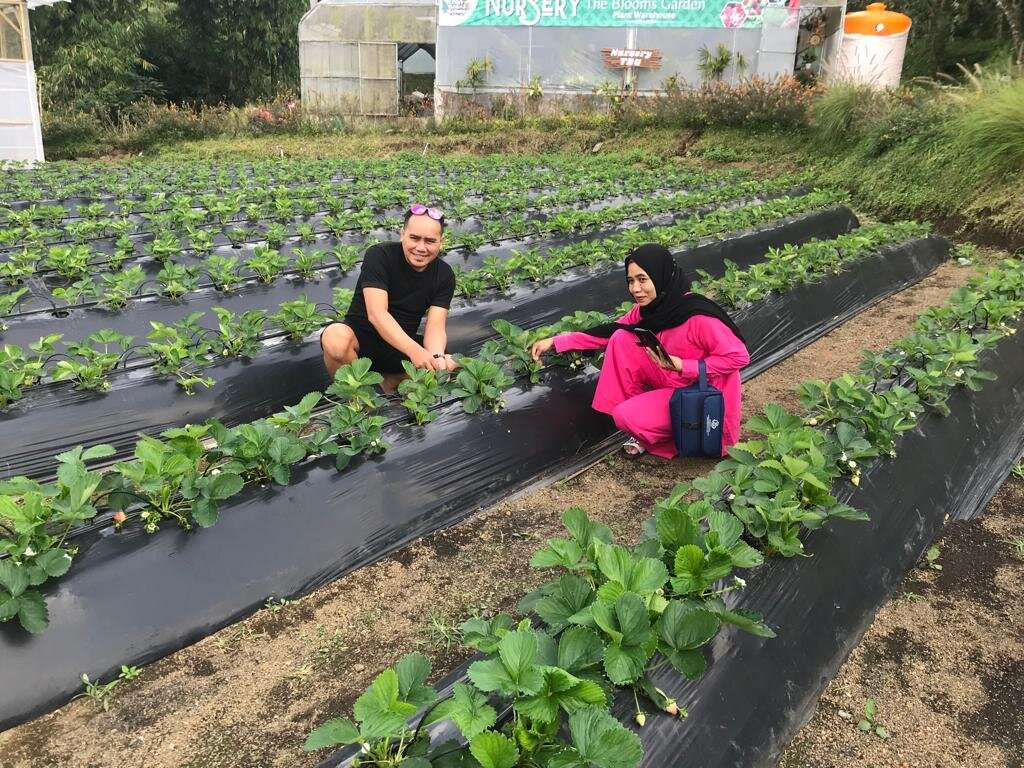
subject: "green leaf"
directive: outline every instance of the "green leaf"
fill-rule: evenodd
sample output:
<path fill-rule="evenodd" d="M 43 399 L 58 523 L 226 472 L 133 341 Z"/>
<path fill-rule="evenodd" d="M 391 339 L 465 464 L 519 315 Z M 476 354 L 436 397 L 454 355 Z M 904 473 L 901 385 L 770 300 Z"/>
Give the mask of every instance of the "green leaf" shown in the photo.
<path fill-rule="evenodd" d="M 696 545 L 701 543 L 701 535 L 697 525 L 684 510 L 678 507 L 671 507 L 659 510 L 656 515 L 656 529 L 661 543 L 668 552 L 672 553 L 685 545 Z"/>
<path fill-rule="evenodd" d="M 49 624 L 48 609 L 43 597 L 37 590 L 30 590 L 25 592 L 18 598 L 19 608 L 18 616 L 21 626 L 27 631 L 34 634 L 39 634 L 46 630 Z"/>
<path fill-rule="evenodd" d="M 643 750 L 638 736 L 626 728 L 607 712 L 595 707 L 586 707 L 569 716 L 569 727 L 575 749 L 584 762 L 602 768 L 635 768 L 643 757 Z"/>
<path fill-rule="evenodd" d="M 517 691 L 517 685 L 503 665 L 500 659 L 487 659 L 473 662 L 468 669 L 468 676 L 475 686 L 484 691 L 491 692 L 497 691 L 507 696 L 514 695 Z"/>
<path fill-rule="evenodd" d="M 733 625 L 753 635 L 770 639 L 776 637 L 776 633 L 762 621 L 761 615 L 755 612 L 742 609 L 731 611 L 718 606 L 712 601 L 708 601 L 708 607 L 718 616 L 722 623 Z"/>
<path fill-rule="evenodd" d="M 596 540 L 605 543 L 611 543 L 612 537 L 610 529 L 602 523 L 590 520 L 583 509 L 578 507 L 574 507 L 567 510 L 563 515 L 562 521 L 584 551 L 588 549 L 591 543 Z"/>
<path fill-rule="evenodd" d="M 665 587 L 669 577 L 668 570 L 662 561 L 651 558 L 642 558 L 636 563 L 629 580 L 625 585 L 628 590 L 641 595 L 647 595 Z"/>
<path fill-rule="evenodd" d="M 624 546 L 601 544 L 597 548 L 597 560 L 599 568 L 606 578 L 624 585 L 628 584 L 635 562 L 631 553 Z"/>
<path fill-rule="evenodd" d="M 0 622 L 8 620 L 17 615 L 19 610 L 19 599 L 7 594 L 0 593 Z"/>
<path fill-rule="evenodd" d="M 686 650 L 664 649 L 664 654 L 674 668 L 690 680 L 695 680 L 701 677 L 706 669 L 706 661 L 702 653 L 697 649 Z"/>
<path fill-rule="evenodd" d="M 471 740 L 495 724 L 497 717 L 496 711 L 489 705 L 487 697 L 466 683 L 455 683 L 452 697 L 442 702 L 434 711 L 425 723 L 427 725 L 445 719 L 453 720 L 466 740 Z"/>
<path fill-rule="evenodd" d="M 346 718 L 336 718 L 328 721 L 313 731 L 307 738 L 303 746 L 304 751 L 313 751 L 332 746 L 358 743 L 360 735 L 358 730 L 354 724 Z"/>
<path fill-rule="evenodd" d="M 605 671 L 611 681 L 620 685 L 632 682 L 642 675 L 648 657 L 646 651 L 640 646 L 626 646 L 610 644 L 605 651 Z"/>
<path fill-rule="evenodd" d="M 535 693 L 540 687 L 543 681 L 540 672 L 535 663 L 538 651 L 538 642 L 536 633 L 528 628 L 507 633 L 499 642 L 498 651 L 499 657 L 503 665 L 522 693 L 529 694 Z"/>
<path fill-rule="evenodd" d="M 396 734 L 404 729 L 406 719 L 416 712 L 417 707 L 399 699 L 399 684 L 398 675 L 395 669 L 389 668 L 380 673 L 368 689 L 355 701 L 354 710 L 356 718 L 361 722 L 364 739 L 371 741 Z"/>
<path fill-rule="evenodd" d="M 199 497 L 193 502 L 192 511 L 192 517 L 200 527 L 208 528 L 216 524 L 219 517 L 218 507 L 215 501 L 206 497 Z"/>
<path fill-rule="evenodd" d="M 62 576 L 67 573 L 72 563 L 72 558 L 64 549 L 54 549 L 44 552 L 34 559 L 34 563 L 42 569 L 49 577 L 54 578 Z"/>
<path fill-rule="evenodd" d="M 513 768 L 517 765 L 519 758 L 519 751 L 511 739 L 499 733 L 491 731 L 484 731 L 469 742 L 470 753 L 480 764 L 482 768 Z"/>
<path fill-rule="evenodd" d="M 557 664 L 571 673 L 575 674 L 600 664 L 604 656 L 604 644 L 597 634 L 591 630 L 583 627 L 574 626 L 565 630 L 559 638 Z"/>
<path fill-rule="evenodd" d="M 25 591 L 29 584 L 29 577 L 26 569 L 20 566 L 15 565 L 10 559 L 0 560 L 0 586 L 2 586 L 14 597 L 19 597 Z"/>
<path fill-rule="evenodd" d="M 222 472 L 212 478 L 206 490 L 206 495 L 215 500 L 224 500 L 240 492 L 245 484 L 242 477 L 237 474 Z"/>
<path fill-rule="evenodd" d="M 573 568 L 578 564 L 583 554 L 578 544 L 574 541 L 558 538 L 549 540 L 547 546 L 534 554 L 530 562 L 531 567 L 538 568 L 547 568 L 556 567 Z"/>
<path fill-rule="evenodd" d="M 556 723 L 560 708 L 571 713 L 584 706 L 594 704 L 605 704 L 605 695 L 600 686 L 593 682 L 580 679 L 558 667 L 545 667 L 542 671 L 544 683 L 536 694 L 518 699 L 515 706 L 520 713 L 538 722 L 545 723 Z"/>
<path fill-rule="evenodd" d="M 537 602 L 535 609 L 538 614 L 546 623 L 552 632 L 558 633 L 569 624 L 571 618 L 592 603 L 595 597 L 594 590 L 586 579 L 573 574 L 567 574 L 560 578 L 555 589 Z"/>
<path fill-rule="evenodd" d="M 673 649 L 682 650 L 696 649 L 710 640 L 718 630 L 720 625 L 720 618 L 710 611 L 691 607 L 680 601 L 672 601 L 663 613 L 657 625 L 658 633 L 663 642 Z"/>
<path fill-rule="evenodd" d="M 709 514 L 708 519 L 710 530 L 718 534 L 720 546 L 728 549 L 738 541 L 743 532 L 743 524 L 736 516 L 727 511 L 715 509 Z"/>
<path fill-rule="evenodd" d="M 82 461 L 89 461 L 95 459 L 110 457 L 116 453 L 114 446 L 107 444 L 101 444 L 90 447 L 84 450 L 81 456 Z"/>
<path fill-rule="evenodd" d="M 752 568 L 763 564 L 764 558 L 760 552 L 743 541 L 738 541 L 729 549 L 728 553 L 734 566 L 740 568 Z"/>
<path fill-rule="evenodd" d="M 399 694 L 401 699 L 408 702 L 418 708 L 427 706 L 435 701 L 437 697 L 436 691 L 425 683 L 431 671 L 431 665 L 428 659 L 420 653 L 410 653 L 401 659 L 395 666 L 399 681 Z"/>

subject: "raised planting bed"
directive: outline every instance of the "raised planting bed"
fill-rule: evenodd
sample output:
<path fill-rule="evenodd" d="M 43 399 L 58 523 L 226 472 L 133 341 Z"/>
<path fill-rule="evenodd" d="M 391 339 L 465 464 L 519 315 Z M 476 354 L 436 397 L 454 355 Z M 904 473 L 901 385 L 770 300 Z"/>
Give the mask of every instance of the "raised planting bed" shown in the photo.
<path fill-rule="evenodd" d="M 202 422 L 214 416 L 229 425 L 265 416 L 328 384 L 316 336 L 299 345 L 279 343 L 251 359 L 227 360 L 198 372 L 215 380 L 213 388 L 197 388 L 192 397 L 185 397 L 173 377 L 155 377 L 145 369 L 112 376 L 111 389 L 104 394 L 69 390 L 67 385 L 39 387 L 25 390 L 26 399 L 0 415 L 0 423 L 17 439 L 0 447 L 0 478 L 16 475 L 45 476 L 51 456 L 75 444 L 110 443 L 122 454 L 131 451 L 137 433 L 155 434 L 174 425 Z M 620 267 L 605 266 L 597 270 L 575 270 L 547 285 L 516 287 L 506 294 L 491 294 L 469 304 L 455 304 L 448 325 L 449 349 L 471 354 L 492 334 L 491 321 L 503 317 L 514 324 L 535 327 L 557 320 L 566 308 L 607 310 L 623 298 Z M 848 231 L 858 223 L 849 209 L 838 207 L 771 222 L 757 229 L 733 233 L 675 252 L 684 268 L 722 275 L 726 258 L 742 267 L 764 259 L 771 248 L 802 243 L 814 237 L 830 238 Z M 620 251 L 643 238 L 641 233 L 615 246 Z M 721 216 L 723 228 L 734 218 L 729 214 Z M 246 306 L 229 305 L 239 313 Z"/>
<path fill-rule="evenodd" d="M 511 389 L 504 395 L 507 410 L 466 416 L 457 402 L 441 407 L 438 420 L 424 428 L 387 425 L 382 437 L 393 445 L 383 457 L 356 460 L 348 471 L 338 474 L 331 459 L 295 464 L 295 481 L 285 489 L 251 488 L 221 505 L 219 523 L 195 534 L 165 527 L 148 537 L 138 527 L 120 535 L 99 524 L 73 539 L 79 548 L 74 568 L 64 577 L 41 588 L 51 607 L 51 628 L 31 638 L 10 622 L 0 628 L 4 658 L 12 661 L 0 671 L 0 726 L 8 726 L 60 704 L 73 692 L 82 671 L 102 678 L 123 664 L 146 663 L 261 607 L 267 595 L 290 596 L 316 588 L 429 531 L 455 523 L 476 509 L 527 485 L 572 470 L 609 446 L 610 420 L 588 408 L 595 375 L 591 371 L 572 376 L 550 371 L 539 386 Z M 761 301 L 735 314 L 753 352 L 748 378 L 883 297 L 922 278 L 947 256 L 948 242 L 925 237 L 865 258 L 841 273 Z"/>

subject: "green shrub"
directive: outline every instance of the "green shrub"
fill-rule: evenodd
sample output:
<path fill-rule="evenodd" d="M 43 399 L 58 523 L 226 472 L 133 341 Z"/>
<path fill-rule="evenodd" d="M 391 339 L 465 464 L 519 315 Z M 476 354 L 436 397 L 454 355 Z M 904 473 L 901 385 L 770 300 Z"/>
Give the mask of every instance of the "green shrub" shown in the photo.
<path fill-rule="evenodd" d="M 815 132 L 827 145 L 846 146 L 856 143 L 877 128 L 879 124 L 889 114 L 891 97 L 887 92 L 874 90 L 868 86 L 842 83 L 830 86 L 815 99 L 810 111 L 810 122 Z"/>
<path fill-rule="evenodd" d="M 70 159 L 83 155 L 91 155 L 101 153 L 112 148 L 113 144 L 110 129 L 104 126 L 94 114 L 84 112 L 44 111 L 41 116 L 41 129 L 46 157 L 53 160 Z"/>
<path fill-rule="evenodd" d="M 966 101 L 962 111 L 952 125 L 955 140 L 968 159 L 983 173 L 992 174 L 1024 170 L 1024 79 L 1017 79 L 982 90 Z"/>
<path fill-rule="evenodd" d="M 874 126 L 867 129 L 866 152 L 871 157 L 878 157 L 900 144 L 911 141 L 928 141 L 944 138 L 951 111 L 949 101 L 937 99 L 933 93 L 920 90 L 903 91 L 899 100 L 893 101 L 890 109 Z"/>
<path fill-rule="evenodd" d="M 651 122 L 694 127 L 715 126 L 756 127 L 793 127 L 805 125 L 815 91 L 791 77 L 769 80 L 756 77 L 734 84 L 715 80 L 695 89 L 672 87 L 655 101 Z M 630 109 L 643 111 L 649 109 L 644 99 L 630 100 Z M 627 114 L 627 119 L 637 119 L 634 115 Z"/>
<path fill-rule="evenodd" d="M 153 146 L 187 140 L 193 140 L 216 136 L 223 132 L 223 108 L 207 107 L 199 110 L 173 105 L 162 105 L 149 101 L 140 101 L 131 105 L 126 112 L 121 127 L 123 147 L 133 151 L 140 151 Z"/>

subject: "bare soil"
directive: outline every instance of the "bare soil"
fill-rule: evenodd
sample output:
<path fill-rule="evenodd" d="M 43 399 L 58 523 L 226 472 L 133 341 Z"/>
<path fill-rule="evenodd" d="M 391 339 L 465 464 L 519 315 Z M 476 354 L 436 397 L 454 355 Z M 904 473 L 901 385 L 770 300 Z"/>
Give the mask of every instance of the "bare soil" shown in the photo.
<path fill-rule="evenodd" d="M 1024 695 L 1024 554 L 1014 544 L 1018 539 L 1024 547 L 1024 481 L 1011 477 L 993 498 L 979 519 L 951 523 L 938 539 L 940 571 L 924 566 L 909 574 L 897 595 L 879 612 L 869 630 L 820 699 L 816 714 L 792 742 L 779 763 L 780 768 L 856 768 L 872 766 L 907 766 L 937 768 L 1021 768 L 1024 764 L 1024 722 L 1020 709 Z M 857 729 L 867 699 L 875 701 L 876 719 L 891 735 L 887 740 Z"/>
<path fill-rule="evenodd" d="M 528 559 L 547 537 L 560 534 L 560 516 L 567 507 L 580 506 L 609 525 L 623 543 L 635 541 L 654 503 L 678 482 L 708 472 L 713 461 L 667 462 L 647 456 L 632 460 L 615 453 L 574 478 L 507 501 L 454 528 L 429 536 L 296 602 L 263 611 L 145 668 L 139 679 L 118 685 L 106 713 L 87 699 L 78 699 L 53 713 L 0 734 L 3 768 L 135 768 L 235 768 L 312 766 L 324 755 L 303 754 L 301 746 L 307 734 L 325 719 L 343 714 L 378 671 L 414 649 L 430 657 L 439 676 L 465 657 L 452 640 L 455 626 L 475 612 L 514 611 L 517 600 L 545 577 L 529 568 Z M 907 333 L 916 314 L 945 300 L 972 272 L 948 263 L 918 285 L 888 299 L 746 385 L 744 408 L 748 415 L 775 401 L 800 409 L 789 388 L 808 378 L 830 378 L 857 367 L 862 349 L 878 350 Z M 1020 665 L 999 672 L 992 685 L 1020 674 Z M 986 685 L 981 679 L 970 693 L 980 695 Z"/>

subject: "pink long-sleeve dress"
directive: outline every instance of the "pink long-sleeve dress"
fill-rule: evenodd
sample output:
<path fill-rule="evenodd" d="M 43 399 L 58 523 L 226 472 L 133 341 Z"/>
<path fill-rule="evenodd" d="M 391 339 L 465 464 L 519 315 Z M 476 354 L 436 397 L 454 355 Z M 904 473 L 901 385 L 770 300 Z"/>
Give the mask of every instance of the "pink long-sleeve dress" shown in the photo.
<path fill-rule="evenodd" d="M 578 332 L 555 336 L 554 347 L 558 353 L 606 348 L 605 356 L 592 405 L 595 410 L 611 415 L 618 428 L 636 438 L 647 451 L 669 460 L 677 455 L 669 414 L 669 401 L 674 389 L 694 383 L 698 376 L 698 360 L 704 359 L 709 383 L 723 393 L 725 408 L 723 431 L 723 456 L 726 448 L 738 442 L 741 422 L 741 380 L 739 370 L 749 363 L 749 354 L 745 346 L 725 324 L 713 317 L 696 315 L 677 326 L 656 333 L 667 352 L 682 359 L 682 372 L 665 370 L 652 361 L 643 347 L 637 345 L 637 336 L 628 330 L 619 330 L 606 339 Z M 641 321 L 640 309 L 638 304 L 616 322 L 635 325 Z"/>

